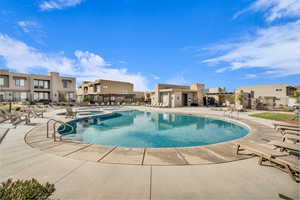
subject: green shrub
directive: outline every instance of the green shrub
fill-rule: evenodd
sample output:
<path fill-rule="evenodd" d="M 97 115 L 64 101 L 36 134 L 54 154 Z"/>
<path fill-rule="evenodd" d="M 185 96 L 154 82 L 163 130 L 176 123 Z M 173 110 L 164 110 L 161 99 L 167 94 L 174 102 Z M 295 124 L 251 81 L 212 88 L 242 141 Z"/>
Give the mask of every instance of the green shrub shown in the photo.
<path fill-rule="evenodd" d="M 36 105 L 36 102 L 34 101 L 30 101 L 29 104 L 32 105 Z"/>
<path fill-rule="evenodd" d="M 9 179 L 5 182 L 1 183 L 0 188 L 0 199 L 7 200 L 48 200 L 51 195 L 55 190 L 54 184 L 51 184 L 47 182 L 45 185 L 40 184 L 36 179 L 26 180 L 18 180 L 14 182 L 13 183 L 12 179 Z"/>

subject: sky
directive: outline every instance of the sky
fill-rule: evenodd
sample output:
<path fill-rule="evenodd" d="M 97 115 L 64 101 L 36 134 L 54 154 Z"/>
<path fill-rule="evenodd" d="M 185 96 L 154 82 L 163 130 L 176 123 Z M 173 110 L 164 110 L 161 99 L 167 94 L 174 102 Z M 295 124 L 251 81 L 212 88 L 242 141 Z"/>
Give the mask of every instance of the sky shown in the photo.
<path fill-rule="evenodd" d="M 66 76 L 73 76 L 77 78 L 77 83 L 86 80 L 104 79 L 126 81 L 133 83 L 136 91 L 152 90 L 157 83 L 181 84 L 204 83 L 206 88 L 219 87 L 225 87 L 230 91 L 242 86 L 264 84 L 284 83 L 294 85 L 300 85 L 300 0 L 168 0 L 20 0 L 16 1 L 8 0 L 0 0 L 0 68 L 8 69 L 15 72 L 47 74 L 52 71 L 56 71 Z"/>

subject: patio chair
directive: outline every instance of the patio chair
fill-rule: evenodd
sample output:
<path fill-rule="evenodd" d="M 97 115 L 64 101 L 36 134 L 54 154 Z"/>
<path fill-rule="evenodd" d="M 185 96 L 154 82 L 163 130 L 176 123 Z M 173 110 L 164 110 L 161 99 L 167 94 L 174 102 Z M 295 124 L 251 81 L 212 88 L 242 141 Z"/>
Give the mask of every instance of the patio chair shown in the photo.
<path fill-rule="evenodd" d="M 250 152 L 254 155 L 259 157 L 258 162 L 259 165 L 263 165 L 264 162 L 269 161 L 272 165 L 272 166 L 284 171 L 287 172 L 294 181 L 299 181 L 299 171 L 300 173 L 299 166 L 299 157 L 294 155 L 290 155 L 287 153 L 279 152 L 275 150 L 270 149 L 261 145 L 253 143 L 236 143 L 237 146 L 236 155 L 238 155 L 240 150 L 246 150 Z"/>
<path fill-rule="evenodd" d="M 43 118 L 44 116 L 44 111 L 39 109 L 30 108 L 27 110 L 29 117 L 31 115 L 35 118 Z"/>
<path fill-rule="evenodd" d="M 274 124 L 274 128 L 276 132 L 278 132 L 282 135 L 284 136 L 286 133 L 297 134 L 295 135 L 300 135 L 300 128 L 296 126 L 292 125 L 282 125 Z"/>
<path fill-rule="evenodd" d="M 291 134 L 285 134 L 283 137 L 283 142 L 287 141 L 288 140 L 293 141 L 294 144 L 295 142 L 295 144 L 300 142 L 300 136 Z"/>
<path fill-rule="evenodd" d="M 269 143 L 277 148 L 280 148 L 281 151 L 291 151 L 295 152 L 300 153 L 300 145 L 291 143 L 276 141 L 272 141 Z"/>
<path fill-rule="evenodd" d="M 74 112 L 71 107 L 66 107 L 66 118 L 70 117 L 71 118 L 76 118 L 77 116 L 77 112 Z"/>
<path fill-rule="evenodd" d="M 12 120 L 16 118 L 16 116 L 14 114 L 7 111 L 3 109 L 0 109 L 0 113 L 1 117 L 5 119 L 5 121 L 8 120 Z"/>
<path fill-rule="evenodd" d="M 7 121 L 11 121 L 9 122 L 13 125 L 16 125 L 24 121 L 25 121 L 26 125 L 27 124 L 30 122 L 30 118 L 27 114 L 19 112 L 9 113 L 8 111 L 1 109 L 0 110 L 0 115 L 3 119 L 2 122 Z"/>
<path fill-rule="evenodd" d="M 161 107 L 164 108 L 168 108 L 169 106 L 166 102 L 164 105 L 163 103 Z"/>
<path fill-rule="evenodd" d="M 286 127 L 280 126 L 276 128 L 276 131 L 282 131 L 289 130 L 296 131 L 300 132 L 300 128 L 298 127 Z"/>
<path fill-rule="evenodd" d="M 28 114 L 19 112 L 15 112 L 14 111 L 13 116 L 14 114 L 13 121 L 11 121 L 12 125 L 16 126 L 18 124 L 22 122 L 25 122 L 25 124 L 29 124 L 30 122 L 30 116 Z"/>
<path fill-rule="evenodd" d="M 276 130 L 281 127 L 286 128 L 284 127 L 291 128 L 300 128 L 300 126 L 298 125 L 287 124 L 277 123 L 273 123 L 274 129 Z"/>
<path fill-rule="evenodd" d="M 300 132 L 299 131 L 289 130 L 284 130 L 281 132 L 283 136 L 284 135 L 287 134 L 300 136 Z"/>

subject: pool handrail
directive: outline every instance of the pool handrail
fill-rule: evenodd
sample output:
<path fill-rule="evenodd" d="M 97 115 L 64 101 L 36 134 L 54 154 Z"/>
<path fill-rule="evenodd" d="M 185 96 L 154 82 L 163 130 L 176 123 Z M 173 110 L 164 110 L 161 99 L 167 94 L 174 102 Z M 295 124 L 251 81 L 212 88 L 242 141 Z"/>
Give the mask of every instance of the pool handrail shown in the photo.
<path fill-rule="evenodd" d="M 70 127 L 72 132 L 73 130 L 74 132 L 74 127 L 69 124 L 59 120 L 53 119 L 49 119 L 47 122 L 47 133 L 46 137 L 49 138 L 49 125 L 51 121 L 54 121 L 53 128 L 54 131 L 52 135 L 55 142 L 56 140 L 56 124 L 58 123 L 62 125 L 63 125 L 64 128 L 62 129 L 65 130 L 66 126 Z M 60 139 L 61 141 L 61 137 L 60 135 Z"/>

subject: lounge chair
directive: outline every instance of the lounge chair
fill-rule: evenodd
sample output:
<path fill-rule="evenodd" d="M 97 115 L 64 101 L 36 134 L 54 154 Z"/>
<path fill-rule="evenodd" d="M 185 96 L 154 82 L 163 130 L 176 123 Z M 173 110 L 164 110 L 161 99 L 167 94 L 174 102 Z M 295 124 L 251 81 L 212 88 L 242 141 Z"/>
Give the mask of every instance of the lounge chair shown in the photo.
<path fill-rule="evenodd" d="M 290 130 L 295 131 L 296 131 L 300 132 L 300 128 L 298 127 L 287 127 L 279 126 L 275 129 L 278 131 Z"/>
<path fill-rule="evenodd" d="M 295 143 L 295 144 L 299 142 L 300 142 L 300 136 L 291 134 L 285 134 L 283 137 L 283 142 L 287 141 L 288 140 L 294 141 L 292 142 Z"/>
<path fill-rule="evenodd" d="M 18 112 L 14 112 L 13 115 L 15 116 L 13 121 L 12 122 L 13 125 L 16 125 L 22 122 L 25 122 L 25 124 L 29 124 L 30 122 L 30 116 L 27 114 Z"/>
<path fill-rule="evenodd" d="M 289 130 L 285 130 L 281 132 L 283 136 L 284 135 L 287 134 L 300 136 L 300 132 L 299 131 Z"/>
<path fill-rule="evenodd" d="M 277 133 L 278 131 L 281 135 L 285 136 L 284 135 L 288 133 L 298 135 L 300 135 L 300 128 L 290 127 L 277 126 L 275 129 Z"/>
<path fill-rule="evenodd" d="M 34 118 L 43 118 L 44 116 L 44 112 L 41 110 L 34 109 L 30 109 L 27 111 L 29 115 L 32 114 Z"/>
<path fill-rule="evenodd" d="M 300 126 L 298 125 L 287 124 L 277 123 L 272 124 L 274 125 L 274 129 L 277 130 L 277 128 L 283 127 L 284 129 L 284 127 L 295 128 L 300 128 Z"/>
<path fill-rule="evenodd" d="M 272 141 L 269 143 L 277 148 L 280 148 L 282 152 L 283 151 L 291 151 L 300 153 L 300 145 L 296 144 L 289 143 L 285 142 L 276 141 Z"/>
<path fill-rule="evenodd" d="M 74 112 L 71 107 L 66 107 L 66 118 L 71 117 L 72 118 L 76 118 L 77 116 L 77 112 Z"/>
<path fill-rule="evenodd" d="M 24 121 L 27 125 L 30 121 L 30 117 L 27 115 L 23 113 L 17 112 L 17 111 L 13 113 L 9 113 L 8 111 L 1 109 L 0 110 L 0 116 L 4 119 L 0 121 L 3 121 L 1 122 L 7 121 L 9 120 L 12 125 L 16 125 Z"/>
<path fill-rule="evenodd" d="M 240 149 L 246 150 L 259 157 L 258 164 L 263 166 L 263 162 L 269 161 L 273 164 L 272 166 L 280 169 L 288 173 L 293 180 L 295 181 L 299 181 L 299 171 L 300 173 L 299 166 L 299 157 L 293 155 L 289 155 L 288 153 L 279 152 L 268 148 L 258 144 L 250 143 L 237 143 L 237 148 L 236 153 L 238 156 Z"/>

